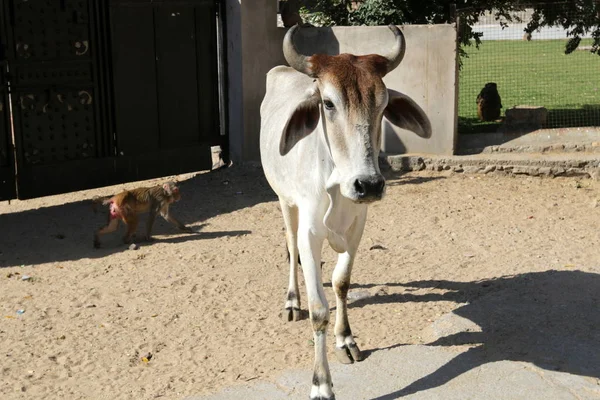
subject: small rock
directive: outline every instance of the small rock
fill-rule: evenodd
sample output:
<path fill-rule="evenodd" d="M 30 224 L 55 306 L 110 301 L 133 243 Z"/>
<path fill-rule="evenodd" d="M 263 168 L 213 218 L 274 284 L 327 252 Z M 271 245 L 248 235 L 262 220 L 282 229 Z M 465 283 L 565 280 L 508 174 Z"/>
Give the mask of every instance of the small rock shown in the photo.
<path fill-rule="evenodd" d="M 387 250 L 387 248 L 381 245 L 377 244 L 372 246 L 368 249 L 371 250 Z"/>
<path fill-rule="evenodd" d="M 23 315 L 25 312 L 25 310 L 24 309 L 20 309 L 15 312 L 19 315 Z"/>
<path fill-rule="evenodd" d="M 28 281 L 32 279 L 31 276 L 25 275 L 24 274 L 21 278 L 22 281 Z"/>
<path fill-rule="evenodd" d="M 553 167 L 552 170 L 553 175 L 557 175 L 556 176 L 564 174 L 566 172 L 564 168 L 560 167 Z"/>
<path fill-rule="evenodd" d="M 537 176 L 539 175 L 539 171 L 537 167 L 529 167 L 528 172 L 529 175 L 532 176 Z"/>
<path fill-rule="evenodd" d="M 420 171 L 425 169 L 426 165 L 424 161 L 421 157 L 409 157 L 404 160 L 403 159 L 402 168 L 403 170 L 414 171 Z"/>
<path fill-rule="evenodd" d="M 539 174 L 541 175 L 548 176 L 552 176 L 552 171 L 551 167 L 540 167 L 538 170 Z"/>
<path fill-rule="evenodd" d="M 139 246 L 137 244 L 133 243 L 129 246 L 129 250 L 138 250 L 139 248 Z"/>
<path fill-rule="evenodd" d="M 148 352 L 143 356 L 141 358 L 142 362 L 147 363 L 151 360 L 153 356 L 152 353 Z"/>
<path fill-rule="evenodd" d="M 347 299 L 351 302 L 371 297 L 371 293 L 369 291 L 365 290 L 361 290 L 357 291 L 351 290 L 347 295 Z"/>
<path fill-rule="evenodd" d="M 374 286 L 370 291 L 372 296 L 384 296 L 388 295 L 388 288 L 385 286 Z"/>
<path fill-rule="evenodd" d="M 96 308 L 96 305 L 94 304 L 89 304 L 84 307 L 88 308 Z"/>
<path fill-rule="evenodd" d="M 512 169 L 513 174 L 529 174 L 529 169 L 530 168 L 521 166 L 517 166 Z"/>
<path fill-rule="evenodd" d="M 487 174 L 496 170 L 496 166 L 493 165 L 489 165 L 485 167 L 482 172 L 485 174 Z"/>
<path fill-rule="evenodd" d="M 590 177 L 594 180 L 596 181 L 600 181 L 600 168 L 595 168 L 590 171 L 589 172 Z"/>
<path fill-rule="evenodd" d="M 464 173 L 469 174 L 474 174 L 479 172 L 482 168 L 479 166 L 465 166 L 464 169 Z"/>
<path fill-rule="evenodd" d="M 588 175 L 588 176 L 590 175 L 581 168 L 576 167 L 572 167 L 567 169 L 566 174 L 570 176 L 579 176 Z"/>

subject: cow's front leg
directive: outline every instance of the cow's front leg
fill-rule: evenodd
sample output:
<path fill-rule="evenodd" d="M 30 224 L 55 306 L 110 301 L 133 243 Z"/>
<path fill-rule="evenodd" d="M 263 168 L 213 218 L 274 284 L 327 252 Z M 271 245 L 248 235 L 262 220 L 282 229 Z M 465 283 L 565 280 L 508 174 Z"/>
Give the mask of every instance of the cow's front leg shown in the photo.
<path fill-rule="evenodd" d="M 300 310 L 300 298 L 298 286 L 297 272 L 298 268 L 298 247 L 297 242 L 298 220 L 298 208 L 290 205 L 280 198 L 280 203 L 285 224 L 286 232 L 286 241 L 288 254 L 289 268 L 289 280 L 284 309 L 284 319 L 287 321 L 298 321 L 301 315 Z"/>
<path fill-rule="evenodd" d="M 327 357 L 326 343 L 327 329 L 329 318 L 329 308 L 323 288 L 320 264 L 322 246 L 325 236 L 324 232 L 320 232 L 310 220 L 311 216 L 306 215 L 301 217 L 298 233 L 298 245 L 306 287 L 310 320 L 312 325 L 314 342 L 315 355 L 312 385 L 310 396 L 311 400 L 331 400 L 335 399 L 332 389 L 332 382 Z"/>
<path fill-rule="evenodd" d="M 336 317 L 334 329 L 336 340 L 335 354 L 341 363 L 349 364 L 356 361 L 362 361 L 362 355 L 354 339 L 349 323 L 347 311 L 347 296 L 350 284 L 352 267 L 357 249 L 361 239 L 365 224 L 367 212 L 366 206 L 360 212 L 356 219 L 349 229 L 347 238 L 348 242 L 348 248 L 345 253 L 339 254 L 337 263 L 334 269 L 332 279 L 332 283 L 336 296 Z"/>

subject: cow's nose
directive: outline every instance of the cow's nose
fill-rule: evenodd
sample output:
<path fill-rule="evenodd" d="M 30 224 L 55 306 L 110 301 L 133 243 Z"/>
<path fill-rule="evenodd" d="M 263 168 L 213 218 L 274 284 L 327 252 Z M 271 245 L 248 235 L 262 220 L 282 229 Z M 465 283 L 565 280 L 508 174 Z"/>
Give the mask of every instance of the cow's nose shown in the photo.
<path fill-rule="evenodd" d="M 357 194 L 358 200 L 363 201 L 372 201 L 381 199 L 384 191 L 385 186 L 385 182 L 384 178 L 380 174 L 375 176 L 365 176 L 359 177 L 355 180 L 354 185 L 355 190 Z"/>

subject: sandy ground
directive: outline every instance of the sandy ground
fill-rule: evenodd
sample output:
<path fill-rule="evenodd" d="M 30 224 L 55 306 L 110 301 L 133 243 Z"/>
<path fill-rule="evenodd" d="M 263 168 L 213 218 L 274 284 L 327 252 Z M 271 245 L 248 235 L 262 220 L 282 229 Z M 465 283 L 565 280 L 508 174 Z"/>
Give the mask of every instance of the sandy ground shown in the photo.
<path fill-rule="evenodd" d="M 138 183 L 31 200 L 0 203 L 0 399 L 176 399 L 216 391 L 225 386 L 241 382 L 275 379 L 287 368 L 309 368 L 312 364 L 312 334 L 308 320 L 287 324 L 281 318 L 287 281 L 283 224 L 275 197 L 258 168 L 235 166 L 226 170 L 182 176 L 182 200 L 171 209 L 178 218 L 196 229 L 196 234 L 181 234 L 160 219 L 155 227 L 157 241 L 132 251 L 120 243 L 121 232 L 105 238 L 102 250 L 92 249 L 92 232 L 105 221 L 103 215 L 93 213 L 87 200 L 96 194 L 107 195 Z M 358 344 L 367 354 L 407 344 L 426 344 L 433 320 L 511 282 L 510 276 L 555 270 L 600 273 L 599 240 L 600 184 L 591 180 L 432 173 L 389 174 L 387 198 L 372 206 L 353 274 L 349 315 Z M 327 297 L 332 305 L 334 296 L 329 282 L 336 255 L 326 247 L 323 266 Z M 332 332 L 330 328 L 330 359 L 334 361 Z"/>

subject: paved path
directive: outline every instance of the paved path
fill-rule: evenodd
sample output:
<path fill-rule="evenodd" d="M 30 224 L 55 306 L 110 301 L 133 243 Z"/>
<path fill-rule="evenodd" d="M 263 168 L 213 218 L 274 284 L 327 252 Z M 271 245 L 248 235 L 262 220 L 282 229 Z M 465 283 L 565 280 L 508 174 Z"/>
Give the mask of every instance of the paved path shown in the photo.
<path fill-rule="evenodd" d="M 337 400 L 388 400 L 400 398 L 413 399 L 484 399 L 488 400 L 579 399 L 600 399 L 600 388 L 597 379 L 542 369 L 528 363 L 508 361 L 486 363 L 463 372 L 469 364 L 453 363 L 452 360 L 469 358 L 468 349 L 461 353 L 443 347 L 413 346 L 405 346 L 392 349 L 377 351 L 364 361 L 350 366 L 333 363 L 332 373 Z M 311 372 L 307 370 L 291 370 L 286 372 L 275 382 L 256 382 L 246 385 L 231 387 L 213 395 L 186 398 L 186 400 L 283 400 L 308 399 Z"/>

